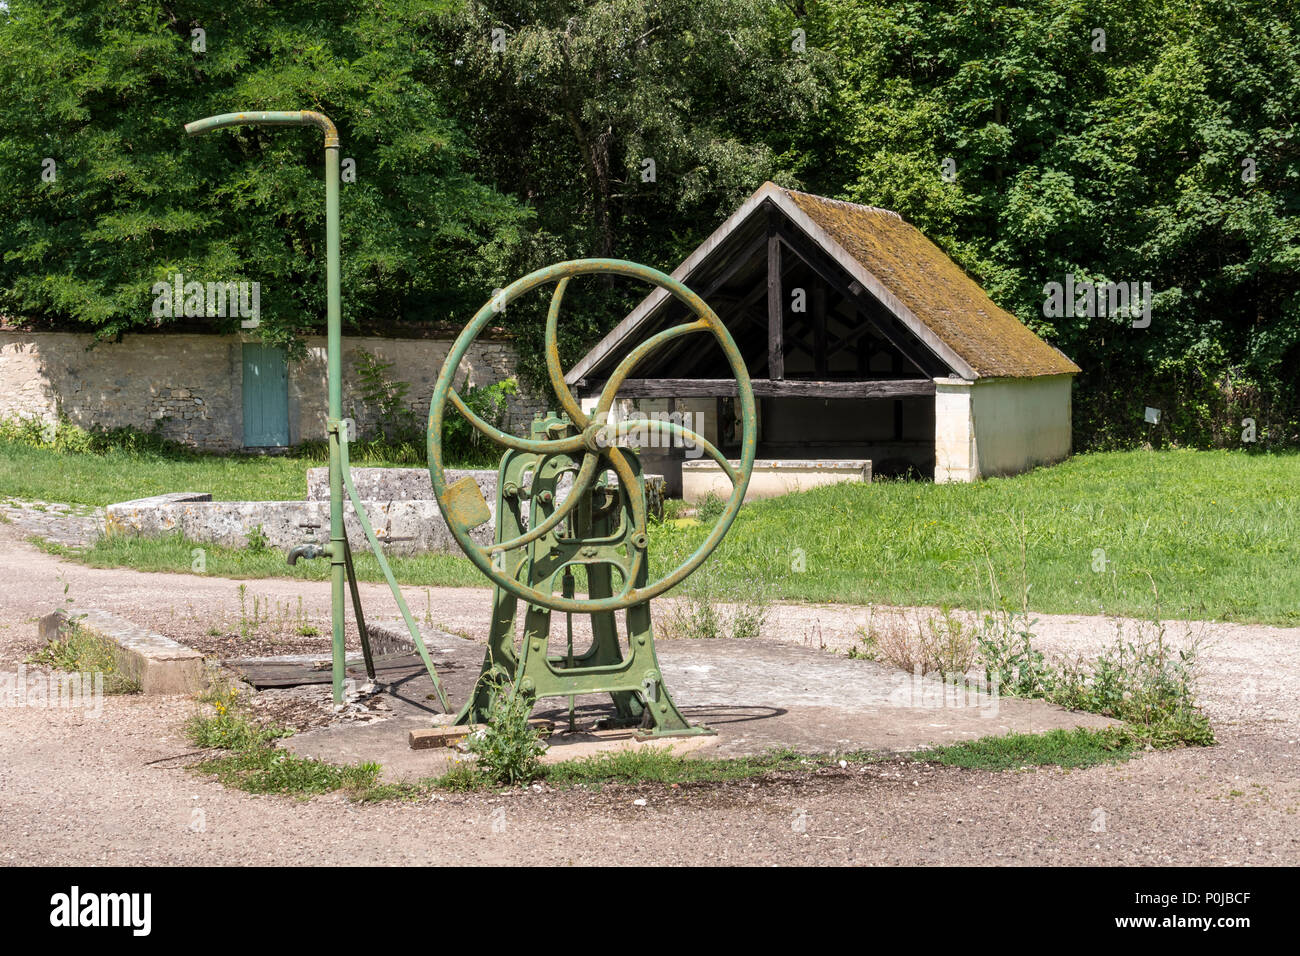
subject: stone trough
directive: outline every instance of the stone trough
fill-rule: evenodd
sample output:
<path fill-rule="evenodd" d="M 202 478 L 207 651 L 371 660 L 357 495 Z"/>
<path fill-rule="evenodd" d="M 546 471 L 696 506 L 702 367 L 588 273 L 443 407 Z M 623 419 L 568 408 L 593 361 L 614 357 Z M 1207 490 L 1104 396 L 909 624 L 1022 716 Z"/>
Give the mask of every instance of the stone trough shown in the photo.
<path fill-rule="evenodd" d="M 307 470 L 307 499 L 300 501 L 214 501 L 208 492 L 176 492 L 109 505 L 105 515 L 105 533 L 160 537 L 177 534 L 196 542 L 242 549 L 259 537 L 266 546 L 287 551 L 300 543 L 328 543 L 329 509 L 328 468 L 322 467 Z M 434 498 L 427 470 L 412 468 L 354 468 L 351 475 L 368 517 L 387 554 L 407 556 L 424 553 L 461 553 Z M 493 469 L 447 469 L 448 484 L 467 476 L 473 477 L 491 509 L 496 501 L 497 470 Z M 344 500 L 345 529 L 354 552 L 368 552 L 370 548 L 351 502 Z M 662 515 L 662 476 L 645 476 L 651 512 Z M 495 530 L 493 519 L 473 531 L 471 536 L 481 545 L 491 544 Z"/>

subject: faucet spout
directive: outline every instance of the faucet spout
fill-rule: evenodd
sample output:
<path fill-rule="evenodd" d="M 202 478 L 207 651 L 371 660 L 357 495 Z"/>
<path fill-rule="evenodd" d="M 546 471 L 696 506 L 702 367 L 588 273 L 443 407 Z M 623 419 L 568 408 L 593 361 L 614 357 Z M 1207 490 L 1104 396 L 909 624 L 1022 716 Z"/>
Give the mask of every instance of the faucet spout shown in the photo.
<path fill-rule="evenodd" d="M 314 543 L 308 543 L 295 546 L 288 552 L 287 559 L 288 564 L 292 566 L 296 564 L 299 558 L 314 559 L 328 556 L 328 549 Z"/>

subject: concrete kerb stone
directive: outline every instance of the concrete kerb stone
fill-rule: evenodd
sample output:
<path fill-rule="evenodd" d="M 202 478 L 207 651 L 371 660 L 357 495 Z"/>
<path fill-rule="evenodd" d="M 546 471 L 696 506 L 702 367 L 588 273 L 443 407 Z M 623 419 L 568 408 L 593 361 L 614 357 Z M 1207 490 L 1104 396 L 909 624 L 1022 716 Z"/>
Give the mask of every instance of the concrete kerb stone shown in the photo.
<path fill-rule="evenodd" d="M 115 658 L 120 671 L 139 684 L 142 693 L 150 695 L 195 694 L 205 689 L 208 683 L 208 674 L 202 654 L 165 636 L 148 630 L 107 612 L 95 609 L 80 609 L 72 619 L 64 608 L 40 618 L 38 629 L 39 636 L 46 641 L 58 638 L 74 619 L 78 626 L 104 638 L 113 645 Z"/>

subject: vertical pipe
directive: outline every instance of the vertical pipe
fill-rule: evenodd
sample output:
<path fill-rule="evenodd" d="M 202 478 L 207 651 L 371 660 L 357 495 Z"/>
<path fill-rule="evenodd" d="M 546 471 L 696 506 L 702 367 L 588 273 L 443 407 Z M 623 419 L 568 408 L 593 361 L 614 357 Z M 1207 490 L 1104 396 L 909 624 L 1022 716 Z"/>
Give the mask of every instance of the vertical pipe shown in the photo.
<path fill-rule="evenodd" d="M 327 551 L 331 561 L 332 611 L 333 693 L 335 704 L 342 703 L 345 666 L 344 590 L 347 558 L 343 516 L 343 489 L 341 447 L 342 405 L 341 315 L 339 156 L 340 144 L 337 129 L 328 117 L 316 111 L 248 111 L 211 116 L 185 125 L 188 135 L 199 135 L 218 129 L 240 125 L 315 126 L 324 133 L 326 192 L 327 346 L 328 431 L 330 494 L 330 542 Z M 441 690 L 434 675 L 435 688 Z"/>
<path fill-rule="evenodd" d="M 326 207 L 327 327 L 328 423 L 329 445 L 331 599 L 332 626 L 333 696 L 336 705 L 342 703 L 345 672 L 345 631 L 344 598 L 346 547 L 343 517 L 343 485 L 340 450 L 342 415 L 341 309 L 339 181 L 340 171 L 339 143 L 327 136 L 325 150 Z"/>

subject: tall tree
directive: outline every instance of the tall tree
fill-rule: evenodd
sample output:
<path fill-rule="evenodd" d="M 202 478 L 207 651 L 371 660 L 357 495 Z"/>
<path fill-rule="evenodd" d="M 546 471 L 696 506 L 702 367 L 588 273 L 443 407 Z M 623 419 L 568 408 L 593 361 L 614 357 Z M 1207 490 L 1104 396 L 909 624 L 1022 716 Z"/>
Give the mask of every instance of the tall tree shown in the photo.
<path fill-rule="evenodd" d="M 809 41 L 826 44 L 839 63 L 835 108 L 825 116 L 836 143 L 818 184 L 831 194 L 897 209 L 947 249 L 989 288 L 993 297 L 1070 354 L 1082 366 L 1074 412 L 1083 445 L 1127 444 L 1151 435 L 1142 418 L 1143 404 L 1159 405 L 1166 414 L 1157 438 L 1197 443 L 1240 443 L 1242 416 L 1268 420 L 1271 442 L 1300 439 L 1300 191 L 1300 16 L 1295 1 L 1226 0 L 1212 5 L 1172 0 L 1003 3 L 990 0 L 926 0 L 881 6 L 823 0 Z M 1044 285 L 1070 274 L 1085 282 L 1150 282 L 1155 293 L 1150 328 L 1136 328 L 1117 315 L 1046 316 Z"/>
<path fill-rule="evenodd" d="M 196 281 L 258 281 L 261 285 L 261 334 L 284 341 L 324 317 L 322 148 L 319 133 L 247 127 L 190 141 L 180 129 L 187 120 L 238 109 L 316 109 L 331 115 L 340 127 L 344 156 L 355 163 L 355 181 L 343 185 L 344 303 L 348 321 L 388 318 L 459 320 L 480 303 L 502 263 L 520 255 L 530 211 L 467 172 L 474 148 L 445 107 L 444 69 L 431 42 L 438 10 L 415 0 L 380 0 L 361 6 L 336 0 L 150 3 L 140 0 L 12 0 L 0 15 L 0 159 L 8 173 L 0 182 L 0 311 L 74 320 L 108 336 L 153 321 L 151 287 L 177 273 Z"/>
<path fill-rule="evenodd" d="M 446 18 L 447 60 L 455 64 L 458 114 L 479 145 L 480 174 L 500 189 L 515 194 L 535 209 L 546 257 L 618 256 L 670 269 L 765 179 L 795 186 L 815 157 L 798 151 L 802 125 L 828 96 L 832 63 L 824 51 L 805 47 L 798 32 L 801 19 L 786 5 L 763 0 L 472 0 Z M 567 362 L 574 360 L 620 317 L 632 301 L 618 288 L 590 281 L 571 292 L 560 348 Z M 535 310 L 520 309 L 514 320 L 531 367 L 538 366 L 541 324 Z"/>

